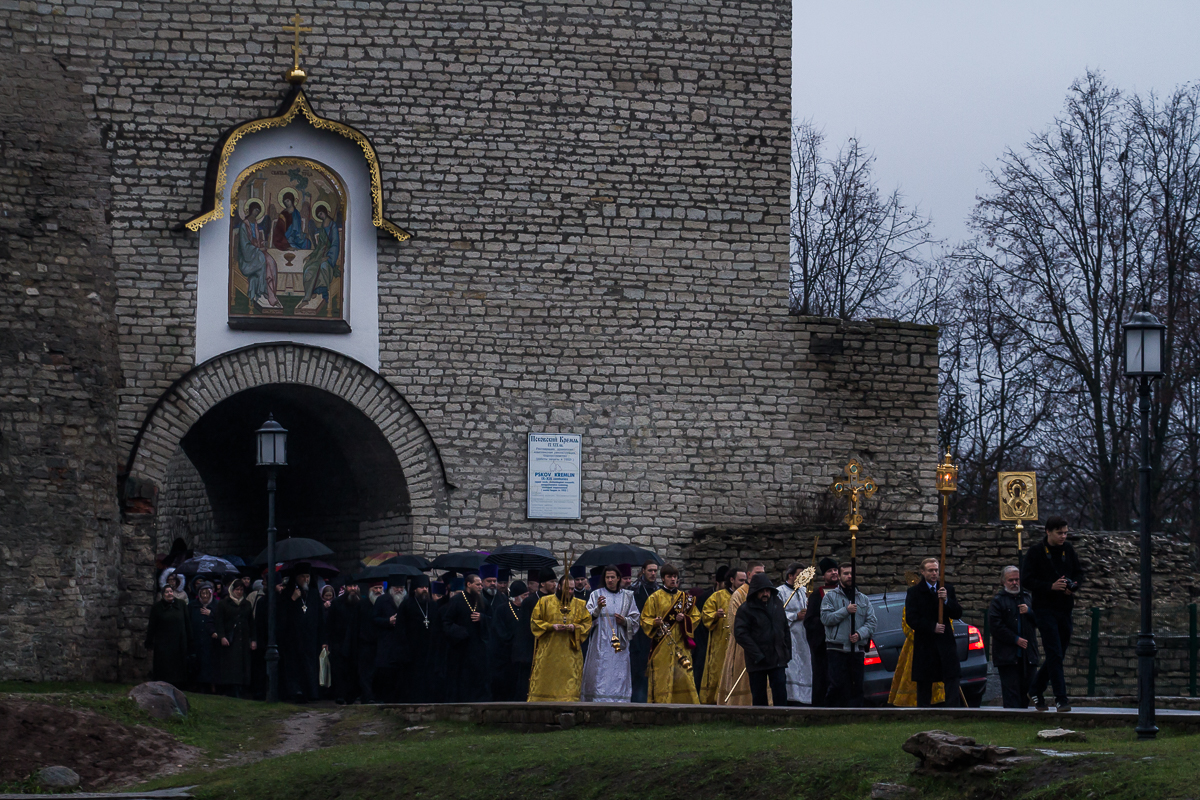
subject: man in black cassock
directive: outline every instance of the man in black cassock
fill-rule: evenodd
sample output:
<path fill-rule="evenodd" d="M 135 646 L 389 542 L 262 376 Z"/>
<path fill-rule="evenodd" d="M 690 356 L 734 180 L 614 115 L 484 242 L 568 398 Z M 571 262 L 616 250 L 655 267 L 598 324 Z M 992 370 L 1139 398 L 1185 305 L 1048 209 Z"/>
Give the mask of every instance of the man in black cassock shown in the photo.
<path fill-rule="evenodd" d="M 301 703 L 319 698 L 319 657 L 323 639 L 321 627 L 321 600 L 315 585 L 311 582 L 307 564 L 301 563 L 296 566 L 295 572 L 283 592 L 282 607 L 283 634 L 280 638 L 280 647 L 284 669 L 283 687 L 287 690 L 282 696 Z"/>
<path fill-rule="evenodd" d="M 939 590 L 940 563 L 937 558 L 926 558 L 921 564 L 922 579 L 909 589 L 906 596 L 904 615 L 908 625 L 913 631 L 912 679 L 916 685 L 918 707 L 930 707 L 932 703 L 932 687 L 934 682 L 944 682 L 946 707 L 958 707 L 960 703 L 959 679 L 961 671 L 951 619 L 961 619 L 963 611 L 955 596 L 953 587 L 944 583 Z M 938 609 L 943 602 L 945 606 L 942 623 L 938 623 Z"/>
<path fill-rule="evenodd" d="M 482 582 L 481 603 L 481 611 L 489 620 L 488 628 L 490 632 L 490 619 L 494 616 L 494 612 L 504 604 L 506 598 L 498 591 L 499 566 L 492 564 L 482 564 L 479 573 Z"/>
<path fill-rule="evenodd" d="M 365 584 L 367 588 L 366 595 L 358 607 L 358 646 L 356 666 L 360 699 L 363 704 L 372 704 L 376 702 L 374 690 L 375 668 L 379 634 L 374 622 L 374 606 L 384 594 L 384 582 L 380 580 L 372 580 Z"/>
<path fill-rule="evenodd" d="M 839 577 L 839 567 L 837 561 L 829 557 L 825 557 L 820 560 L 818 567 L 823 578 L 823 585 L 814 589 L 807 601 L 807 609 L 816 609 L 816 613 L 807 613 L 803 621 L 806 639 L 810 652 L 812 683 L 812 706 L 817 707 L 824 706 L 829 684 L 828 679 L 828 657 L 826 647 L 826 632 L 819 612 L 825 593 L 837 588 Z"/>
<path fill-rule="evenodd" d="M 446 702 L 476 702 L 489 700 L 486 635 L 486 618 L 481 609 L 482 582 L 478 574 L 467 574 L 463 591 L 455 595 L 445 607 L 442 614 L 442 629 L 446 638 Z"/>
<path fill-rule="evenodd" d="M 633 688 L 632 693 L 632 702 L 643 703 L 648 702 L 647 667 L 652 646 L 652 642 L 646 634 L 639 628 L 632 637 L 629 648 Z M 651 559 L 643 564 L 639 577 L 631 586 L 637 606 L 640 612 L 650 597 L 662 587 L 658 580 L 658 564 Z"/>
<path fill-rule="evenodd" d="M 421 703 L 439 702 L 440 698 L 437 691 L 437 676 L 435 670 L 435 638 L 441 622 L 438 606 L 430 597 L 430 579 L 422 574 L 411 579 L 409 594 L 400 606 L 398 624 L 403 629 L 406 647 L 403 654 L 402 683 L 401 697 L 404 702 Z"/>
<path fill-rule="evenodd" d="M 363 602 L 359 585 L 352 582 L 346 585 L 344 594 L 334 601 L 330 616 L 330 628 L 327 632 L 327 638 L 330 648 L 333 690 L 336 704 L 341 705 L 351 703 L 358 697 L 357 656 L 359 641 L 359 607 Z"/>
<path fill-rule="evenodd" d="M 510 595 L 494 613 L 490 623 L 488 641 L 488 658 L 492 699 L 496 701 L 519 702 L 526 700 L 526 695 L 521 694 L 517 667 L 513 657 L 513 646 L 520 623 L 520 608 L 529 596 L 526 584 L 518 580 L 510 585 Z"/>
<path fill-rule="evenodd" d="M 399 608 L 404 585 L 390 581 L 388 591 L 374 603 L 372 622 L 376 630 L 377 642 L 374 687 L 374 695 L 379 702 L 389 703 L 398 701 L 401 688 L 403 654 L 405 649 L 404 628 L 400 623 Z"/>

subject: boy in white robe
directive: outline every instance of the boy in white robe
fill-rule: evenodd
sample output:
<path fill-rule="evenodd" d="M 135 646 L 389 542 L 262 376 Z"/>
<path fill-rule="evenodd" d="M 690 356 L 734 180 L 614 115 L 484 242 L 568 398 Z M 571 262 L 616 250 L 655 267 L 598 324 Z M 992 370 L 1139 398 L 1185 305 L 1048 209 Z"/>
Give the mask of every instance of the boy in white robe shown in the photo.
<path fill-rule="evenodd" d="M 633 635 L 640 627 L 640 616 L 632 590 L 620 589 L 621 573 L 617 566 L 606 566 L 603 572 L 604 586 L 591 592 L 586 605 L 594 621 L 584 665 L 580 700 L 584 702 L 630 702 L 632 685 L 629 645 Z M 619 651 L 614 648 L 614 635 L 620 647 Z"/>
<path fill-rule="evenodd" d="M 802 564 L 793 563 L 789 565 L 785 583 L 777 588 L 781 602 L 785 603 L 785 612 L 792 640 L 792 657 L 788 665 L 786 673 L 787 696 L 788 705 L 810 705 L 812 701 L 812 681 L 810 649 L 807 640 L 803 623 L 806 614 L 807 588 L 802 586 L 799 591 L 794 591 L 791 585 L 797 574 L 805 568 Z"/>

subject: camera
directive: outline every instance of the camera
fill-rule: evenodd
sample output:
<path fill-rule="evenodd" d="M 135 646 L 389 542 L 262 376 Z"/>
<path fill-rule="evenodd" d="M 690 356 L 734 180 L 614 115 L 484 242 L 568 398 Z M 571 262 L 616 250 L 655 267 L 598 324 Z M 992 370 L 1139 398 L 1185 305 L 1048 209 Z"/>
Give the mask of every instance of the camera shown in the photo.
<path fill-rule="evenodd" d="M 1079 582 L 1067 579 L 1066 584 L 1066 588 L 1073 593 L 1077 591 L 1079 586 Z"/>

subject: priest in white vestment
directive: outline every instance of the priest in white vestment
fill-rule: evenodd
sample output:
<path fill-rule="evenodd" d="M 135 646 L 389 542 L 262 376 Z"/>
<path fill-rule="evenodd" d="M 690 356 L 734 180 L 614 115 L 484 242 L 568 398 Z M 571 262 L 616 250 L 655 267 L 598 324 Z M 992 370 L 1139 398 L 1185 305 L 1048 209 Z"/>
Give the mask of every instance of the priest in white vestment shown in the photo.
<path fill-rule="evenodd" d="M 604 586 L 591 592 L 586 605 L 594 620 L 583 672 L 581 702 L 629 702 L 632 694 L 632 684 L 629 645 L 633 635 L 640 627 L 640 615 L 632 590 L 620 589 L 621 577 L 620 570 L 615 566 L 607 566 L 603 572 Z"/>
<path fill-rule="evenodd" d="M 786 578 L 787 582 L 777 588 L 781 602 L 785 603 L 785 611 L 792 642 L 792 656 L 786 671 L 787 700 L 789 705 L 803 704 L 810 705 L 812 701 L 812 685 L 811 656 L 803 622 L 806 613 L 807 595 L 806 587 L 801 587 L 800 591 L 794 591 L 790 584 L 804 567 L 798 563 L 792 563 L 789 568 Z"/>

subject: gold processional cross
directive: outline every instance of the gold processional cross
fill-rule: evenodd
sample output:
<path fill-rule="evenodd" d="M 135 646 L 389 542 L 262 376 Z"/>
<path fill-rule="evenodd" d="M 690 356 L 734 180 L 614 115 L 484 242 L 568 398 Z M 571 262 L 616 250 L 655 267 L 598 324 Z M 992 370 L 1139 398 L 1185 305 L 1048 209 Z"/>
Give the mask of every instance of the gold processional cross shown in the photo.
<path fill-rule="evenodd" d="M 844 469 L 846 477 L 835 481 L 830 490 L 836 494 L 847 498 L 849 507 L 848 513 L 843 520 L 848 524 L 851 535 L 851 555 L 852 561 L 856 556 L 856 538 L 855 534 L 863 520 L 862 516 L 859 512 L 859 505 L 860 499 L 871 497 L 877 491 L 877 484 L 873 479 L 864 475 L 861 463 L 852 459 Z"/>
<path fill-rule="evenodd" d="M 291 26 L 286 25 L 282 26 L 282 31 L 294 34 L 294 41 L 292 46 L 293 54 L 293 66 L 286 74 L 287 82 L 294 84 L 302 84 L 308 76 L 300 66 L 300 50 L 301 46 L 300 37 L 302 33 L 313 32 L 313 27 L 303 27 L 303 18 L 297 12 L 291 19 Z"/>

